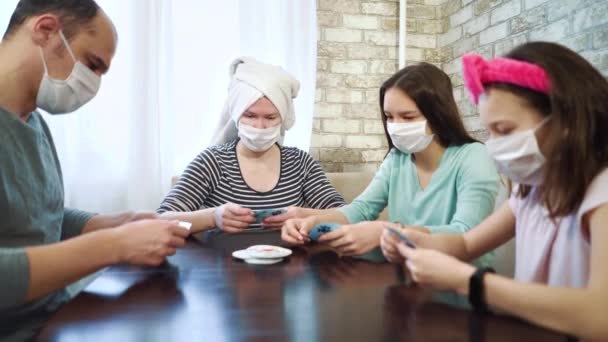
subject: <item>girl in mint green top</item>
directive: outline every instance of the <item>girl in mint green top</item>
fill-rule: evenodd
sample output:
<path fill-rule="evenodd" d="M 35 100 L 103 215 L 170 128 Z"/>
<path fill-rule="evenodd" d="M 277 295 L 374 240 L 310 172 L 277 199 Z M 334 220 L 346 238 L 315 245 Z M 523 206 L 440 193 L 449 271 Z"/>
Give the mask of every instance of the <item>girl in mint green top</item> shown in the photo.
<path fill-rule="evenodd" d="M 432 233 L 464 233 L 479 223 L 493 211 L 495 198 L 498 188 L 498 175 L 484 145 L 476 142 L 457 146 L 451 146 L 446 149 L 437 167 L 425 189 L 421 188 L 413 155 L 394 149 L 390 152 L 367 189 L 349 205 L 338 209 L 350 223 L 376 220 L 382 211 L 388 206 L 389 221 L 427 228 Z"/>
<path fill-rule="evenodd" d="M 388 207 L 389 220 L 404 225 L 406 229 L 412 229 L 428 233 L 444 233 L 463 234 L 492 213 L 499 185 L 499 177 L 492 161 L 483 145 L 469 136 L 464 127 L 453 97 L 451 81 L 443 71 L 431 64 L 422 63 L 404 68 L 386 81 L 380 89 L 380 100 L 383 124 L 389 145 L 389 153 L 368 188 L 351 204 L 339 209 L 327 211 L 324 215 L 288 221 L 283 227 L 282 236 L 286 242 L 297 245 L 308 242 L 308 234 L 313 227 L 324 222 L 333 222 L 343 224 L 340 228 L 320 237 L 319 242 L 328 245 L 342 255 L 362 255 L 379 246 L 381 233 L 386 225 L 397 226 L 392 223 L 375 221 L 383 210 Z"/>

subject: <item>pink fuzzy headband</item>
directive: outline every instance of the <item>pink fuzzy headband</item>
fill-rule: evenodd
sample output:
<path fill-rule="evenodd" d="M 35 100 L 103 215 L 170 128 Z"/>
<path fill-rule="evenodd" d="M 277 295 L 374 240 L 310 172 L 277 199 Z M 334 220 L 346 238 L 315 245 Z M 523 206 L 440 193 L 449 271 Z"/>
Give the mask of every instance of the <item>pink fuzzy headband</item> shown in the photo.
<path fill-rule="evenodd" d="M 465 85 L 475 104 L 478 104 L 479 97 L 484 91 L 483 84 L 492 83 L 507 83 L 534 90 L 548 95 L 549 87 L 549 81 L 546 73 L 541 67 L 530 63 L 507 58 L 498 57 L 489 61 L 487 61 L 477 54 L 473 53 L 469 53 L 462 57 L 464 80 Z"/>

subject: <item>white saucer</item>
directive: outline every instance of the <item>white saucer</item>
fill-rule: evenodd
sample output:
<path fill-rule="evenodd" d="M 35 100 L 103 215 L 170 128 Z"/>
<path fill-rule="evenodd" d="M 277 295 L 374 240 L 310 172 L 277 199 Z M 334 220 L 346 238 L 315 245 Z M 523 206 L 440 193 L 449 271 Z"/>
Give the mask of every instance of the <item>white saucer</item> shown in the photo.
<path fill-rule="evenodd" d="M 272 259 L 283 258 L 288 256 L 292 254 L 292 250 L 281 247 L 269 245 L 255 245 L 245 249 L 248 253 L 250 258 L 265 259 Z"/>
<path fill-rule="evenodd" d="M 280 262 L 284 260 L 281 258 L 275 259 L 263 258 L 265 259 L 251 258 L 247 258 L 249 259 L 245 259 L 245 262 L 249 264 L 266 265 L 275 264 Z"/>
<path fill-rule="evenodd" d="M 249 253 L 250 252 L 245 249 L 241 250 L 238 250 L 233 252 L 232 255 L 233 257 L 238 259 L 245 260 L 251 257 Z"/>

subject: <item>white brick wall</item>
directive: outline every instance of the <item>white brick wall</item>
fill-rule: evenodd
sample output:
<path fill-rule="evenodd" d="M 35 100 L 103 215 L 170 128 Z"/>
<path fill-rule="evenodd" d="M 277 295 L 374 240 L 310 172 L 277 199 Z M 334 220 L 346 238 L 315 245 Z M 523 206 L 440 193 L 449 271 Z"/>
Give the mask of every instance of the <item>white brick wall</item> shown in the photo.
<path fill-rule="evenodd" d="M 353 149 L 376 149 L 381 148 L 384 144 L 384 138 L 380 136 L 376 135 L 347 135 L 345 142 L 345 147 Z"/>
<path fill-rule="evenodd" d="M 366 91 L 366 103 L 371 104 L 378 104 L 379 102 L 379 93 L 378 89 L 371 89 Z"/>
<path fill-rule="evenodd" d="M 460 57 L 465 53 L 474 51 L 487 58 L 506 54 L 514 47 L 529 41 L 538 40 L 558 42 L 580 52 L 606 75 L 608 75 L 608 1 L 604 0 L 486 0 L 458 1 L 449 1 L 441 7 L 442 12 L 449 25 L 444 33 L 438 34 L 438 45 L 443 55 L 442 68 L 450 77 L 455 88 L 454 95 L 462 113 L 466 117 L 465 126 L 478 137 L 488 136 L 477 115 L 475 107 L 471 104 L 463 87 Z M 429 58 L 434 55 L 431 49 L 425 49 L 424 57 L 430 62 L 435 61 Z"/>
<path fill-rule="evenodd" d="M 359 29 L 370 29 L 374 30 L 379 28 L 379 21 L 377 16 L 361 15 L 343 15 L 344 27 Z"/>
<path fill-rule="evenodd" d="M 608 1 L 598 1 L 592 6 L 588 6 L 581 10 L 575 13 L 573 25 L 574 25 L 574 31 L 577 32 L 588 29 L 593 26 L 602 25 L 608 23 Z"/>
<path fill-rule="evenodd" d="M 362 31 L 358 30 L 338 28 L 327 28 L 324 35 L 326 41 L 335 42 L 358 42 L 362 41 Z"/>
<path fill-rule="evenodd" d="M 364 100 L 364 96 L 363 92 L 359 90 L 329 88 L 325 90 L 325 100 L 330 103 L 362 103 Z"/>
<path fill-rule="evenodd" d="M 450 17 L 449 21 L 451 26 L 454 27 L 458 26 L 472 19 L 473 15 L 473 6 L 469 5 L 460 10 Z"/>
<path fill-rule="evenodd" d="M 380 118 L 378 93 L 380 85 L 397 70 L 399 17 L 398 0 L 318 0 L 318 21 L 319 29 L 316 103 L 313 124 L 313 133 L 310 154 L 319 159 L 324 170 L 334 172 L 360 170 L 375 170 L 382 160 L 386 151 L 384 132 Z M 433 14 L 431 20 L 420 27 L 432 34 L 443 29 L 444 22 L 434 19 L 435 9 L 422 6 L 420 10 Z M 420 59 L 424 59 L 424 53 L 420 52 Z"/>
<path fill-rule="evenodd" d="M 378 119 L 374 120 L 364 120 L 364 133 L 369 134 L 376 134 L 380 135 L 384 134 L 384 130 L 382 122 L 379 118 L 380 117 L 378 114 Z"/>
<path fill-rule="evenodd" d="M 319 159 L 325 171 L 348 171 L 375 170 L 385 157 L 387 144 L 380 116 L 378 88 L 397 68 L 398 48 L 398 0 L 317 0 L 319 29 L 317 87 L 311 154 Z M 461 57 L 464 53 L 475 51 L 487 58 L 505 54 L 514 47 L 531 40 L 545 40 L 556 41 L 577 51 L 608 76 L 608 0 L 409 0 L 407 5 L 406 40 L 405 52 L 408 63 L 425 61 L 440 66 L 451 78 L 454 88 L 453 94 L 463 116 L 465 125 L 474 137 L 484 140 L 488 135 L 480 121 L 476 110 L 463 86 Z"/>
<path fill-rule="evenodd" d="M 347 56 L 352 59 L 391 59 L 388 52 L 390 48 L 386 47 L 373 47 L 371 46 L 363 49 L 359 46 L 349 46 Z"/>
<path fill-rule="evenodd" d="M 532 31 L 530 35 L 531 40 L 539 40 L 548 41 L 559 42 L 567 36 L 569 24 L 568 19 L 564 19 L 559 21 L 539 29 Z"/>
<path fill-rule="evenodd" d="M 408 45 L 412 47 L 425 48 L 437 48 L 437 38 L 435 35 L 425 34 L 414 34 L 412 33 L 407 36 L 408 41 Z"/>
<path fill-rule="evenodd" d="M 508 34 L 508 29 L 507 22 L 503 22 L 503 23 L 496 25 L 485 30 L 481 32 L 480 37 L 480 42 L 479 40 L 480 45 L 485 45 L 496 41 L 506 37 Z"/>
<path fill-rule="evenodd" d="M 343 104 L 331 104 L 323 102 L 319 102 L 315 104 L 315 117 L 324 118 L 333 118 L 341 116 L 343 112 Z"/>
<path fill-rule="evenodd" d="M 373 31 L 369 32 L 365 32 L 364 38 L 366 43 L 377 45 L 382 45 L 396 47 L 398 43 L 398 33 L 390 31 Z"/>
<path fill-rule="evenodd" d="M 489 13 L 487 13 L 480 16 L 476 17 L 470 21 L 464 24 L 463 28 L 464 28 L 465 35 L 472 35 L 481 31 L 488 27 L 489 27 L 490 19 Z"/>
<path fill-rule="evenodd" d="M 331 71 L 335 73 L 350 74 L 362 74 L 366 73 L 367 69 L 367 64 L 365 61 L 351 60 L 336 60 L 331 62 Z"/>
<path fill-rule="evenodd" d="M 511 18 L 520 14 L 521 12 L 521 0 L 512 0 L 492 10 L 491 15 L 491 25 L 494 25 L 507 19 Z"/>
<path fill-rule="evenodd" d="M 366 150 L 362 152 L 362 161 L 367 162 L 379 162 L 383 161 L 387 153 L 387 150 Z"/>
<path fill-rule="evenodd" d="M 342 141 L 343 135 L 334 135 L 322 134 L 324 135 L 316 134 L 312 134 L 311 147 L 333 147 L 337 148 L 342 146 Z"/>
<path fill-rule="evenodd" d="M 327 119 L 322 121 L 322 131 L 330 133 L 360 133 L 361 120 L 333 119 Z"/>
<path fill-rule="evenodd" d="M 540 5 L 549 1 L 551 0 L 524 0 L 525 6 L 526 9 L 530 9 Z"/>
<path fill-rule="evenodd" d="M 380 117 L 379 109 L 378 105 L 372 104 L 363 104 L 361 105 L 351 105 L 345 109 L 344 116 L 350 118 L 358 118 L 379 119 Z"/>
<path fill-rule="evenodd" d="M 368 14 L 374 14 L 386 16 L 394 16 L 398 11 L 398 3 L 382 1 L 383 2 L 366 2 L 362 3 L 362 12 Z"/>
<path fill-rule="evenodd" d="M 355 14 L 360 13 L 360 7 L 361 1 L 357 0 L 318 0 L 318 8 L 322 10 L 330 10 L 339 13 L 353 13 Z"/>
<path fill-rule="evenodd" d="M 424 61 L 424 55 L 425 57 L 424 51 L 423 49 L 415 48 L 409 48 L 409 46 L 406 50 L 406 59 L 409 61 Z"/>
<path fill-rule="evenodd" d="M 392 74 L 396 72 L 397 70 L 397 61 L 393 60 L 377 60 L 375 61 L 371 61 L 369 72 L 375 74 Z"/>
<path fill-rule="evenodd" d="M 461 38 L 462 36 L 462 28 L 459 26 L 451 29 L 447 32 L 438 36 L 438 43 L 439 47 L 443 47 L 455 42 Z"/>

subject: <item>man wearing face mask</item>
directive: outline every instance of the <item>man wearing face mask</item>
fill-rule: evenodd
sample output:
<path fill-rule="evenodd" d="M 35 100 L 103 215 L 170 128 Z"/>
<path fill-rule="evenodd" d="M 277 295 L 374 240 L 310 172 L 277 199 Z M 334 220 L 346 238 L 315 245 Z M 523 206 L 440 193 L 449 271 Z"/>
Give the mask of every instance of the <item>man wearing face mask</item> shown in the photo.
<path fill-rule="evenodd" d="M 296 148 L 282 146 L 283 136 L 295 123 L 293 100 L 299 91 L 299 82 L 292 76 L 280 67 L 261 63 L 250 58 L 239 58 L 233 62 L 230 68 L 231 82 L 228 92 L 228 97 L 213 140 L 213 146 L 205 150 L 191 162 L 176 185 L 162 203 L 158 211 L 164 217 L 193 222 L 192 231 L 197 232 L 217 227 L 224 233 L 238 233 L 250 229 L 279 229 L 288 218 L 303 217 L 320 212 L 317 210 L 344 206 L 344 200 L 329 183 L 319 166 L 307 153 Z M 285 209 L 285 213 L 256 222 L 254 210 L 272 210 Z"/>
<path fill-rule="evenodd" d="M 95 97 L 101 82 L 101 76 L 107 72 L 115 51 L 117 36 L 111 21 L 93 0 L 21 0 L 12 16 L 7 30 L 0 45 L 0 198 L 0 313 L 0 332 L 19 328 L 21 323 L 45 313 L 51 312 L 69 299 L 66 286 L 112 263 L 127 263 L 149 265 L 159 264 L 178 247 L 182 246 L 188 233 L 175 222 L 155 219 L 157 215 L 153 213 L 126 213 L 115 215 L 96 215 L 65 207 L 61 170 L 50 132 L 43 118 L 35 109 L 40 108 L 52 114 L 62 114 L 74 111 Z"/>

